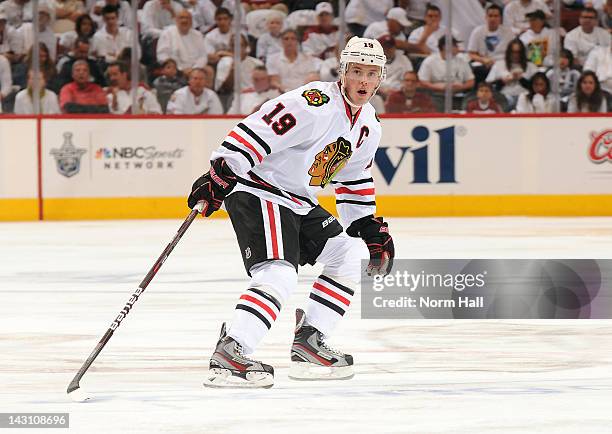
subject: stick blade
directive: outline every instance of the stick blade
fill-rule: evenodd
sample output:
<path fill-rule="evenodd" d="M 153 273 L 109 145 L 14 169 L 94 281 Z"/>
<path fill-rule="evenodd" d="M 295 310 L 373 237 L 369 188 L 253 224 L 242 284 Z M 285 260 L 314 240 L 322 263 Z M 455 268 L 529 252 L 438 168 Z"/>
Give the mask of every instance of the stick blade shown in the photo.
<path fill-rule="evenodd" d="M 70 390 L 68 391 L 68 395 L 70 399 L 74 402 L 76 402 L 80 403 L 85 402 L 91 399 L 90 395 L 85 392 L 84 390 L 79 387 L 75 388 L 77 389 Z"/>

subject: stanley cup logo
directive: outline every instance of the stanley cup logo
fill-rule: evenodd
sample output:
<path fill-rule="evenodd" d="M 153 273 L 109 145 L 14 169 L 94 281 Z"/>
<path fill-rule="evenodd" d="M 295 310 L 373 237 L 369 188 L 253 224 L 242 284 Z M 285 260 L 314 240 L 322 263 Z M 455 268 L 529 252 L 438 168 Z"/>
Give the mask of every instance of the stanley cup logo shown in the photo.
<path fill-rule="evenodd" d="M 72 132 L 66 132 L 62 135 L 64 136 L 64 141 L 62 145 L 59 149 L 55 148 L 51 150 L 50 154 L 53 155 L 56 161 L 58 172 L 62 175 L 69 178 L 77 174 L 80 169 L 80 163 L 82 155 L 87 151 L 82 148 L 76 148 L 72 143 Z"/>

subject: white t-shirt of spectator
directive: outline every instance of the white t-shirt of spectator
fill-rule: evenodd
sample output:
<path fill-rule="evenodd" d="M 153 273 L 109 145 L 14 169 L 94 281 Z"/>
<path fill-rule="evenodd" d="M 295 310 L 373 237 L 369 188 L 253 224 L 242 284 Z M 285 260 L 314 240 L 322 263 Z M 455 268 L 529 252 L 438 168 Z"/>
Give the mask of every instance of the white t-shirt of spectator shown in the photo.
<path fill-rule="evenodd" d="M 522 71 L 521 78 L 528 80 L 539 70 L 532 62 L 527 62 L 527 66 L 524 71 L 519 64 L 514 65 L 508 70 L 505 60 L 497 60 L 494 64 L 486 78 L 485 82 L 493 83 L 513 75 L 511 71 L 518 70 Z M 525 88 L 519 83 L 519 80 L 514 80 L 509 82 L 502 88 L 501 93 L 510 98 L 515 98 L 525 92 Z"/>
<path fill-rule="evenodd" d="M 418 74 L 419 79 L 433 83 L 446 82 L 446 62 L 439 53 L 434 53 L 427 57 L 421 64 Z M 456 56 L 450 61 L 451 71 L 450 81 L 464 83 L 474 78 L 474 76 L 468 62 L 459 56 Z"/>
<path fill-rule="evenodd" d="M 129 1 L 121 0 L 118 5 L 119 7 L 118 11 L 119 17 L 118 16 L 119 25 L 125 27 L 132 28 L 132 14 L 131 7 Z M 102 15 L 97 15 L 94 13 L 89 14 L 97 24 L 98 28 L 104 27 L 104 23 Z M 106 4 L 106 0 L 100 0 L 95 3 L 94 7 L 98 7 L 103 8 Z"/>
<path fill-rule="evenodd" d="M 382 87 L 386 88 L 390 88 L 394 90 L 400 90 L 402 83 L 404 74 L 409 71 L 413 71 L 413 66 L 409 58 L 397 49 L 393 62 L 387 63 L 386 68 L 387 72 L 385 80 L 382 84 Z"/>
<path fill-rule="evenodd" d="M 199 31 L 192 29 L 185 35 L 181 34 L 175 25 L 163 30 L 158 40 L 157 47 L 157 59 L 160 64 L 169 58 L 176 61 L 179 70 L 184 70 L 188 68 L 193 68 L 198 60 L 207 57 L 208 51 L 202 35 Z"/>
<path fill-rule="evenodd" d="M 162 109 L 155 95 L 149 90 L 139 85 L 136 89 L 136 98 L 138 106 L 136 112 L 138 114 L 162 114 Z M 110 113 L 115 114 L 126 114 L 132 105 L 132 90 L 128 91 L 121 89 L 116 92 L 117 102 L 117 109 L 113 108 L 113 95 L 110 93 L 107 94 L 107 100 Z"/>
<path fill-rule="evenodd" d="M 182 88 L 175 91 L 168 102 L 166 114 L 223 114 L 223 109 L 220 101 L 216 93 L 212 89 L 205 88 L 200 96 L 195 96 L 191 91 L 188 86 Z"/>
<path fill-rule="evenodd" d="M 215 28 L 205 35 L 204 40 L 207 45 L 207 49 L 212 53 L 223 50 L 230 51 L 233 46 L 233 42 L 231 39 L 231 30 L 226 33 L 221 33 L 219 29 Z"/>
<path fill-rule="evenodd" d="M 424 21 L 424 18 L 426 10 L 426 6 L 431 0 L 410 0 L 406 9 L 407 13 L 407 17 L 411 20 Z"/>
<path fill-rule="evenodd" d="M 363 36 L 364 38 L 377 39 L 384 35 L 391 35 L 388 26 L 387 20 L 375 22 L 369 25 L 366 29 Z M 398 40 L 405 41 L 407 36 L 401 31 L 399 35 L 393 35 L 393 38 Z"/>
<path fill-rule="evenodd" d="M 6 24 L 1 36 L 0 49 L 0 55 L 11 51 L 14 53 L 21 53 L 23 50 L 23 41 L 22 36 L 18 29 L 14 28 L 8 24 Z"/>
<path fill-rule="evenodd" d="M 321 61 L 313 57 L 300 52 L 294 62 L 290 62 L 282 51 L 269 57 L 266 63 L 266 67 L 270 75 L 277 75 L 280 79 L 281 85 L 286 91 L 294 89 L 305 84 L 308 80 L 309 74 L 318 73 Z"/>
<path fill-rule="evenodd" d="M 159 0 L 150 0 L 144 4 L 142 15 L 142 21 L 143 33 L 148 36 L 158 38 L 163 30 L 167 27 L 175 24 L 175 17 L 167 10 L 162 8 L 161 1 Z M 175 15 L 183 9 L 181 4 L 173 0 L 171 0 L 171 6 Z"/>
<path fill-rule="evenodd" d="M 427 47 L 431 50 L 432 53 L 439 53 L 438 44 L 440 38 L 445 35 L 446 31 L 446 26 L 440 25 L 437 31 L 434 32 L 427 38 L 426 43 Z M 415 44 L 418 43 L 422 36 L 424 31 L 424 26 L 422 26 L 417 28 L 409 34 L 408 42 Z M 452 34 L 455 39 L 459 40 L 459 36 L 457 32 L 453 29 Z M 462 49 L 462 44 L 460 43 L 457 45 Z"/>
<path fill-rule="evenodd" d="M 514 38 L 514 34 L 510 28 L 505 26 L 501 26 L 495 31 L 489 31 L 487 25 L 482 25 L 475 28 L 473 32 L 471 33 L 467 49 L 470 52 L 474 52 L 483 57 L 487 57 L 496 60 L 504 59 L 507 46 L 510 41 Z"/>
<path fill-rule="evenodd" d="M 338 70 L 339 66 L 339 60 L 335 57 L 330 57 L 321 62 L 319 72 L 320 77 L 320 81 L 327 82 L 334 82 L 339 80 Z"/>
<path fill-rule="evenodd" d="M 205 33 L 215 26 L 214 16 L 217 6 L 210 0 L 198 0 L 194 8 L 191 10 L 193 18 L 193 26 L 202 32 Z"/>
<path fill-rule="evenodd" d="M 277 37 L 272 36 L 269 32 L 265 32 L 257 41 L 256 52 L 257 57 L 265 61 L 270 55 L 278 53 L 282 50 L 280 35 Z"/>
<path fill-rule="evenodd" d="M 241 90 L 253 87 L 252 77 L 252 73 L 255 67 L 264 65 L 262 61 L 248 55 L 245 59 L 240 62 L 240 70 L 241 84 L 240 88 Z M 220 59 L 217 65 L 214 87 L 214 91 L 218 92 L 223 83 L 226 81 L 230 73 L 232 73 L 233 57 L 225 56 Z"/>
<path fill-rule="evenodd" d="M 590 34 L 584 32 L 580 26 L 570 31 L 565 37 L 564 42 L 564 47 L 571 51 L 574 57 L 579 64 L 583 65 L 590 51 L 597 46 L 609 47 L 610 45 L 612 36 L 607 31 L 600 27 L 595 27 Z"/>
<path fill-rule="evenodd" d="M 10 63 L 6 57 L 0 54 L 0 91 L 2 98 L 7 97 L 12 91 L 12 78 L 11 67 Z M 0 113 L 1 111 L 1 104 L 0 106 Z"/>
<path fill-rule="evenodd" d="M 602 89 L 612 94 L 612 50 L 608 47 L 595 47 L 590 53 L 583 67 L 583 71 L 590 70 L 594 72 L 599 79 Z"/>
<path fill-rule="evenodd" d="M 566 97 L 573 93 L 575 89 L 577 83 L 580 76 L 580 73 L 576 70 L 568 67 L 563 70 L 560 70 L 558 75 L 559 79 L 559 92 L 562 97 Z M 554 68 L 546 72 L 546 75 L 552 83 L 555 72 Z"/>
<path fill-rule="evenodd" d="M 543 0 L 531 0 L 527 6 L 523 6 L 520 0 L 513 0 L 505 6 L 503 16 L 504 25 L 508 26 L 511 28 L 515 35 L 517 35 L 529 29 L 529 21 L 525 15 L 539 9 L 543 11 L 547 16 L 551 16 L 551 11 Z"/>
<path fill-rule="evenodd" d="M 586 105 L 582 106 L 579 110 L 577 100 L 575 93 L 569 99 L 568 107 L 567 112 L 570 113 L 576 113 L 580 112 L 585 113 L 591 112 Z M 596 112 L 601 113 L 607 113 L 607 102 L 605 96 L 602 100 L 600 105 Z"/>
<path fill-rule="evenodd" d="M 445 26 L 449 26 L 448 19 L 451 15 L 446 3 L 450 4 L 452 12 L 452 26 L 458 35 L 458 40 L 463 41 L 468 41 L 473 29 L 485 22 L 485 12 L 483 6 L 479 0 L 455 0 L 448 2 L 445 0 L 431 0 L 432 3 L 440 8 L 442 17 L 441 24 Z"/>
<path fill-rule="evenodd" d="M 378 21 L 385 20 L 385 16 L 388 10 L 394 6 L 393 0 L 351 0 L 347 5 L 345 11 L 345 19 L 347 23 L 355 23 L 363 26 L 367 26 L 372 23 Z"/>
<path fill-rule="evenodd" d="M 516 108 L 516 113 L 552 113 L 554 108 L 554 99 L 550 93 L 545 97 L 540 94 L 535 94 L 530 102 L 527 91 L 519 96 Z"/>
<path fill-rule="evenodd" d="M 29 115 L 34 114 L 34 109 L 33 100 L 29 89 L 26 88 L 17 93 L 15 98 L 14 113 L 22 115 Z M 43 94 L 40 98 L 40 114 L 60 114 L 61 112 L 58 101 L 57 95 L 52 91 L 48 89 L 45 89 Z"/>
<path fill-rule="evenodd" d="M 253 88 L 242 90 L 240 98 L 240 110 L 237 106 L 237 99 L 234 99 L 231 106 L 226 114 L 243 114 L 247 115 L 252 113 L 260 107 L 264 103 L 280 95 L 280 92 L 276 89 L 270 89 L 264 92 L 258 93 Z"/>
<path fill-rule="evenodd" d="M 43 32 L 39 32 L 39 41 L 45 44 L 48 48 L 51 59 L 56 60 L 57 50 L 57 37 L 49 27 L 48 25 Z M 18 30 L 20 38 L 22 42 L 23 51 L 19 54 L 25 54 L 32 47 L 34 38 L 33 29 L 33 23 L 24 23 Z"/>
<path fill-rule="evenodd" d="M 7 0 L 2 3 L 3 10 L 7 17 L 7 23 L 18 29 L 24 22 L 33 22 L 33 1 L 29 1 L 22 3 L 18 3 L 14 0 Z M 39 8 L 42 6 L 48 6 L 52 23 L 55 19 L 55 9 L 53 5 L 50 1 L 40 0 L 38 3 Z"/>
<path fill-rule="evenodd" d="M 304 53 L 315 57 L 320 57 L 329 49 L 338 45 L 338 31 L 327 34 L 323 33 L 317 33 L 313 32 L 309 33 L 307 39 L 302 44 L 302 49 Z M 333 51 L 327 51 L 332 55 L 334 55 Z"/>
<path fill-rule="evenodd" d="M 122 50 L 126 47 L 131 47 L 132 39 L 132 33 L 130 29 L 123 27 L 119 27 L 116 36 L 111 35 L 106 31 L 106 27 L 103 27 L 95 33 L 92 39 L 91 47 L 90 51 L 97 57 L 104 57 L 107 62 L 111 62 L 115 61 Z"/>
<path fill-rule="evenodd" d="M 537 66 L 552 66 L 553 62 L 552 54 L 554 51 L 556 37 L 555 33 L 552 29 L 544 27 L 539 34 L 530 29 L 521 34 L 519 38 L 522 41 L 526 48 L 528 59 Z"/>

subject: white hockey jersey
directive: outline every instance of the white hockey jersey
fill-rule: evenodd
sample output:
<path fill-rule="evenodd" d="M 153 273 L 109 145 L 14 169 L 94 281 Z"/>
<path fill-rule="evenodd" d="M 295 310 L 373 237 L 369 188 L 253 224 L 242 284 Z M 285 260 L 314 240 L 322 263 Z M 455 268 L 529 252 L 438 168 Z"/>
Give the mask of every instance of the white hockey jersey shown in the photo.
<path fill-rule="evenodd" d="M 291 209 L 298 214 L 305 215 L 318 203 L 316 195 L 327 184 L 331 182 L 335 189 L 336 201 L 341 223 L 346 227 L 356 219 L 375 213 L 375 189 L 370 171 L 381 136 L 381 126 L 373 107 L 368 102 L 354 117 L 340 92 L 339 82 L 311 82 L 263 104 L 261 108 L 246 118 L 232 129 L 220 147 L 212 154 L 211 159 L 224 158 L 230 167 L 240 178 L 233 191 L 245 191 L 264 199 Z"/>

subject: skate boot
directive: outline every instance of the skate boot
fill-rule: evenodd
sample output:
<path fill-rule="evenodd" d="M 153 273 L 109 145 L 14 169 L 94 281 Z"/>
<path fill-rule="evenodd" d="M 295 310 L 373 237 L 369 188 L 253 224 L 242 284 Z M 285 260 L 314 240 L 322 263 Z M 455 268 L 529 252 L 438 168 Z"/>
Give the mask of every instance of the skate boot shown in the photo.
<path fill-rule="evenodd" d="M 204 386 L 208 387 L 223 388 L 269 388 L 273 386 L 274 380 L 274 371 L 272 366 L 250 359 L 243 355 L 243 349 L 241 345 L 232 338 L 227 336 L 225 323 L 223 323 L 219 339 L 215 351 L 210 360 L 209 370 L 204 382 Z"/>
<path fill-rule="evenodd" d="M 300 309 L 296 309 L 296 323 L 295 336 L 291 351 L 291 365 L 289 374 L 289 378 L 296 380 L 332 380 L 349 379 L 354 376 L 353 367 L 353 357 L 328 347 L 323 340 L 323 334 L 312 326 L 304 324 L 305 316 L 305 312 Z"/>

